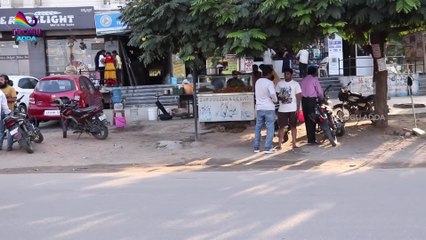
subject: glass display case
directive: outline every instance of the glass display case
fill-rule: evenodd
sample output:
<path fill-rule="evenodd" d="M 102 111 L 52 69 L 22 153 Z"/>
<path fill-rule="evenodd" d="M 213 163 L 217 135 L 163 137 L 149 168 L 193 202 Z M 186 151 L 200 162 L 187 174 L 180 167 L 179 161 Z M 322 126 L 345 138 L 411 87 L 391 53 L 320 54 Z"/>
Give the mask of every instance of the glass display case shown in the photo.
<path fill-rule="evenodd" d="M 251 74 L 240 74 L 236 77 L 239 79 L 237 85 L 230 86 L 233 75 L 207 75 L 199 77 L 197 88 L 198 110 L 198 114 L 199 122 L 215 122 L 238 121 L 250 121 L 255 119 L 254 94 L 252 88 Z"/>
<path fill-rule="evenodd" d="M 217 91 L 218 93 L 218 90 L 228 88 L 228 84 L 229 82 L 233 77 L 233 75 L 203 75 L 199 77 L 198 85 L 197 83 L 198 87 L 200 93 L 204 92 L 208 92 L 211 93 Z M 241 80 L 246 88 L 240 90 L 236 89 L 235 91 L 246 92 L 250 92 L 253 86 L 251 78 L 251 74 L 240 74 L 236 77 Z M 232 91 L 232 89 L 229 90 Z"/>

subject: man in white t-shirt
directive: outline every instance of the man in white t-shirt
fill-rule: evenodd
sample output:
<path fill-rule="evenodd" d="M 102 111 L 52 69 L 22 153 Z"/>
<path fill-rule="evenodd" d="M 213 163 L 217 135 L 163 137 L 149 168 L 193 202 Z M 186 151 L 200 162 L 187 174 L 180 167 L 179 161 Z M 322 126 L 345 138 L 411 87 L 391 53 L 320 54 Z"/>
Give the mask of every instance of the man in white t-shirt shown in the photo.
<path fill-rule="evenodd" d="M 98 67 L 100 74 L 100 85 L 103 86 L 104 84 L 105 67 L 105 57 L 106 51 L 104 50 L 102 50 L 100 56 L 99 54 Z"/>
<path fill-rule="evenodd" d="M 278 149 L 281 149 L 281 145 L 284 137 L 284 142 L 288 141 L 288 129 L 292 130 L 291 131 L 292 137 L 292 144 L 293 148 L 297 148 L 296 142 L 297 134 L 297 128 L 298 115 L 300 110 L 302 94 L 301 96 L 301 88 L 298 82 L 292 80 L 293 70 L 289 68 L 286 69 L 284 69 L 284 80 L 281 80 L 276 86 L 276 91 L 278 95 L 279 103 L 278 115 L 279 137 L 279 142 Z"/>
<path fill-rule="evenodd" d="M 301 78 L 304 78 L 307 74 L 308 64 L 309 58 L 309 54 L 308 50 L 304 49 L 300 49 L 296 56 L 296 57 L 299 61 L 299 69 L 300 73 L 299 74 Z"/>
<path fill-rule="evenodd" d="M 275 152 L 275 149 L 273 147 L 274 127 L 275 119 L 275 102 L 278 101 L 273 82 L 272 83 L 273 76 L 272 74 L 273 70 L 272 66 L 263 64 L 259 67 L 262 71 L 262 77 L 257 80 L 255 84 L 256 110 L 256 116 L 255 137 L 253 146 L 255 153 L 260 152 L 261 130 L 265 124 L 267 133 L 265 143 L 264 153 L 270 154 Z"/>
<path fill-rule="evenodd" d="M 272 57 L 277 54 L 276 53 L 273 49 L 269 48 L 265 51 L 264 50 L 263 57 L 263 64 L 266 65 L 271 65 L 272 67 L 273 63 Z"/>

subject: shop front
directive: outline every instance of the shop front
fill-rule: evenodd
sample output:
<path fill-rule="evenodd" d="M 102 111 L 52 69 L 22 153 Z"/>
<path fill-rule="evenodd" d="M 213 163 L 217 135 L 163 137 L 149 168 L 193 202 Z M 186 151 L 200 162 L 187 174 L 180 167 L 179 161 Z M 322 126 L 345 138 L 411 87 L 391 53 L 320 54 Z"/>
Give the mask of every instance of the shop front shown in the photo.
<path fill-rule="evenodd" d="M 80 70 L 94 70 L 94 57 L 97 51 L 106 47 L 106 39 L 96 37 L 93 7 L 70 7 L 66 8 L 31 8 L 9 9 L 0 9 L 0 64 L 2 67 L 2 71 L 8 74 L 23 75 L 31 75 L 37 77 L 41 77 L 54 74 L 63 74 L 67 65 L 74 65 Z M 113 45 L 112 41 L 108 41 L 109 45 Z"/>

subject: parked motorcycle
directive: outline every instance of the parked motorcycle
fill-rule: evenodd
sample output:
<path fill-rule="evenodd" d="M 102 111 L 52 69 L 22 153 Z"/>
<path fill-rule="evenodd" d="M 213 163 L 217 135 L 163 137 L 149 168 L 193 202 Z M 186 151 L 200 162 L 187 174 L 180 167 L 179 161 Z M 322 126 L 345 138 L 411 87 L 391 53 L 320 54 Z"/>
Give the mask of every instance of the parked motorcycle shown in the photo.
<path fill-rule="evenodd" d="M 350 119 L 354 118 L 359 119 L 365 118 L 370 120 L 374 123 L 375 119 L 374 118 L 375 113 L 374 108 L 374 100 L 375 94 L 364 96 L 359 93 L 352 92 L 348 89 L 351 83 L 350 81 L 347 86 L 343 86 L 340 91 L 338 95 L 339 100 L 343 103 L 334 105 L 333 108 L 335 115 L 342 119 Z"/>
<path fill-rule="evenodd" d="M 331 102 L 327 94 L 331 86 L 330 84 L 324 91 L 324 98 L 316 103 L 315 111 L 316 112 L 307 117 L 314 121 L 318 124 L 317 133 L 323 133 L 325 138 L 329 140 L 332 146 L 336 146 L 337 139 L 335 138 L 338 136 L 343 136 L 345 133 L 345 125 L 344 121 L 334 114 L 330 106 Z"/>
<path fill-rule="evenodd" d="M 52 101 L 57 104 L 60 108 L 61 118 L 61 123 L 63 135 L 63 138 L 67 138 L 67 133 L 68 129 L 72 130 L 76 133 L 80 133 L 79 138 L 83 132 L 93 135 L 96 139 L 105 140 L 108 136 L 108 129 L 107 127 L 108 123 L 105 115 L 102 110 L 101 106 L 92 106 L 85 108 L 78 108 L 78 100 L 71 100 L 67 97 L 60 97 L 60 99 Z"/>
<path fill-rule="evenodd" d="M 13 138 L 15 142 L 18 142 L 21 147 L 25 149 L 29 153 L 34 153 L 32 142 L 41 143 L 44 139 L 44 138 L 39 128 L 35 126 L 30 120 L 26 114 L 21 112 L 16 106 L 18 106 L 23 96 L 15 101 L 15 110 L 12 115 L 5 118 L 4 121 L 5 126 Z"/>

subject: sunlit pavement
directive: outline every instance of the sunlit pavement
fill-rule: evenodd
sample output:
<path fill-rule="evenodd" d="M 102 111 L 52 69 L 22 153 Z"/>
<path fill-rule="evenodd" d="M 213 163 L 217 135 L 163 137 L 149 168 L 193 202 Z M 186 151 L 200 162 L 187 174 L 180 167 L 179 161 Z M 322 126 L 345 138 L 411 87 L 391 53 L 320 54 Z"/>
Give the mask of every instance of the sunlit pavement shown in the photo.
<path fill-rule="evenodd" d="M 206 240 L 217 239 L 248 240 L 286 240 L 293 239 L 332 240 L 425 239 L 426 201 L 426 169 L 372 169 L 356 171 L 327 172 L 319 171 L 287 171 L 199 172 L 195 169 L 189 172 L 171 172 L 130 169 L 119 172 L 100 174 L 32 174 L 0 175 L 0 239 L 40 239 L 137 240 Z"/>

